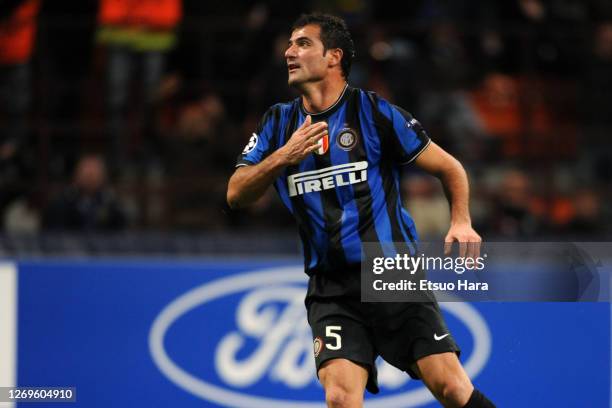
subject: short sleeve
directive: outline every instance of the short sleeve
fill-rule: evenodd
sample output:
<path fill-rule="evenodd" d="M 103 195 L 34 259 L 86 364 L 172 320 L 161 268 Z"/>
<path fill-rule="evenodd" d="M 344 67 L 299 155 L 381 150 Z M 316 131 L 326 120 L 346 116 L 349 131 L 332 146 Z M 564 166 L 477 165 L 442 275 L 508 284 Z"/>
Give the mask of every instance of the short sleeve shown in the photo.
<path fill-rule="evenodd" d="M 251 135 L 247 143 L 237 158 L 236 167 L 257 164 L 262 161 L 275 149 L 274 136 L 277 127 L 279 112 L 278 106 L 274 105 L 263 116 L 256 130 Z"/>
<path fill-rule="evenodd" d="M 397 163 L 402 165 L 407 164 L 415 160 L 418 155 L 426 149 L 430 142 L 430 138 L 425 131 L 419 121 L 415 119 L 412 115 L 400 107 L 390 104 L 383 100 L 379 100 L 379 108 L 382 114 L 389 120 L 390 128 L 389 143 L 392 151 Z"/>

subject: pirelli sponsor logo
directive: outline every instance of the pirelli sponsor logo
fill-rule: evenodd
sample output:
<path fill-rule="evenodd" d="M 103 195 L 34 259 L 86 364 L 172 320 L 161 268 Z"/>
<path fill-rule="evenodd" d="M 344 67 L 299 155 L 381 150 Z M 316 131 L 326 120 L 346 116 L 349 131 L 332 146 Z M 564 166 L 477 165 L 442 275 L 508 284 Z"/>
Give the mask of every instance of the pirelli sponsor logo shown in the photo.
<path fill-rule="evenodd" d="M 349 185 L 367 181 L 367 175 L 368 161 L 359 161 L 361 162 L 349 163 L 295 174 L 288 176 L 288 190 L 291 197 L 313 192 L 319 192 L 337 187 Z"/>

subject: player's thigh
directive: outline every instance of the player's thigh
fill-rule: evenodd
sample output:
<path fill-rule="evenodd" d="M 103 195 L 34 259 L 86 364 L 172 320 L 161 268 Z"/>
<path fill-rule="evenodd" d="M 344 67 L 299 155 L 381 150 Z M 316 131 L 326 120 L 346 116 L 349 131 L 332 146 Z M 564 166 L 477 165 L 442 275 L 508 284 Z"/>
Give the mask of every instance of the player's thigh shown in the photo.
<path fill-rule="evenodd" d="M 444 352 L 446 353 L 432 354 L 421 358 L 411 367 L 419 376 L 428 388 L 438 397 L 467 400 L 473 388 L 470 380 L 462 366 L 457 356 L 454 352 Z"/>
<path fill-rule="evenodd" d="M 319 379 L 324 388 L 327 392 L 333 389 L 337 389 L 348 394 L 362 398 L 367 384 L 369 374 L 369 370 L 363 366 L 347 359 L 339 358 L 324 361 L 318 372 Z"/>
<path fill-rule="evenodd" d="M 379 353 L 385 360 L 399 369 L 408 372 L 412 378 L 419 379 L 420 377 L 417 371 L 417 361 L 431 355 L 442 355 L 459 353 L 459 349 L 447 327 L 437 305 L 431 304 L 418 303 L 409 305 L 393 304 L 382 304 L 380 313 L 387 312 L 388 318 L 381 315 L 373 332 L 375 336 L 375 346 Z"/>
<path fill-rule="evenodd" d="M 313 336 L 313 348 L 316 368 L 318 375 L 325 366 L 334 368 L 324 372 L 332 372 L 331 378 L 336 379 L 336 367 L 340 369 L 347 368 L 348 372 L 368 373 L 366 385 L 370 392 L 378 392 L 376 377 L 377 377 L 375 362 L 377 355 L 374 348 L 371 330 L 358 310 L 348 304 L 340 302 L 318 302 L 310 305 L 308 314 Z"/>

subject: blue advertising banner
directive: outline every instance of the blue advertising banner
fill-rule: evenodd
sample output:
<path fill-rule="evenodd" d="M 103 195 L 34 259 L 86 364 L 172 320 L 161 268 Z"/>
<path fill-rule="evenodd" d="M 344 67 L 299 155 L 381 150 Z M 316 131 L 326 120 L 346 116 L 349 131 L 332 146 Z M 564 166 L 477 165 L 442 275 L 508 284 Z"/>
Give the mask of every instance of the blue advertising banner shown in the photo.
<path fill-rule="evenodd" d="M 114 407 L 324 407 L 324 394 L 315 376 L 312 339 L 303 304 L 306 280 L 298 261 L 244 259 L 239 261 L 55 261 L 19 262 L 17 269 L 17 384 L 21 386 L 59 386 L 76 387 L 77 402 L 65 406 Z M 441 305 L 452 333 L 462 349 L 462 361 L 474 383 L 500 406 L 577 407 L 610 407 L 610 303 L 469 303 L 454 302 Z M 439 407 L 420 381 L 410 380 L 407 375 L 380 361 L 379 372 L 380 395 L 367 395 L 366 407 Z"/>

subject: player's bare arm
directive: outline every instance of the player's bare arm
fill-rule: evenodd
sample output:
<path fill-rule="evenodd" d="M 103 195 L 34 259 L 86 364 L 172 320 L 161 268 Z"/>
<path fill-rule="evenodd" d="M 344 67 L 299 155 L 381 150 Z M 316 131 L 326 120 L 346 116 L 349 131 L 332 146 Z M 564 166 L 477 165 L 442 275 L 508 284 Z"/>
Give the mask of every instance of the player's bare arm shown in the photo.
<path fill-rule="evenodd" d="M 460 162 L 432 141 L 427 148 L 418 156 L 415 162 L 417 166 L 440 179 L 451 208 L 451 226 L 445 238 L 447 254 L 450 250 L 450 245 L 455 241 L 460 242 L 460 256 L 477 257 L 479 253 L 481 238 L 472 227 L 469 211 L 469 185 L 466 172 Z"/>
<path fill-rule="evenodd" d="M 318 149 L 318 141 L 327 134 L 327 123 L 321 122 L 312 124 L 311 116 L 307 116 L 304 122 L 292 135 L 285 145 L 274 152 L 263 161 L 255 165 L 239 167 L 229 180 L 227 194 L 227 201 L 230 207 L 235 209 L 247 206 L 258 200 L 286 166 L 299 163 L 309 154 Z"/>

